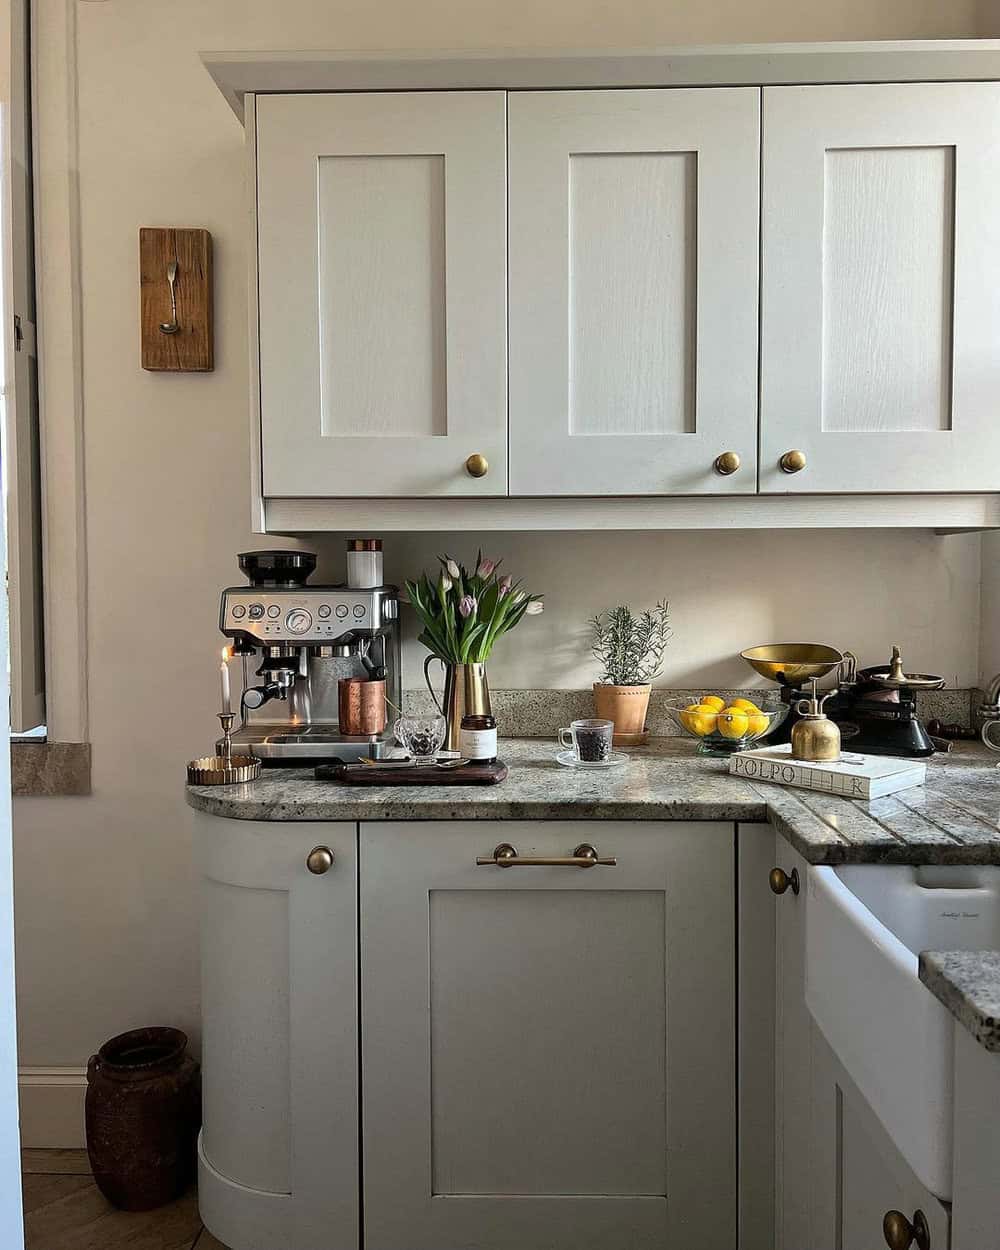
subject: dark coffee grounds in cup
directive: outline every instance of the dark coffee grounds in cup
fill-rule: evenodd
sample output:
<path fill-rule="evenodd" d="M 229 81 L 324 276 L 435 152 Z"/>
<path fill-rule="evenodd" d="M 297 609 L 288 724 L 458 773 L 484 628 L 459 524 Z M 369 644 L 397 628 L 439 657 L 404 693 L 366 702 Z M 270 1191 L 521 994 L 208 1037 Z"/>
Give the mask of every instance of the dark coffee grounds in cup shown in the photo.
<path fill-rule="evenodd" d="M 575 738 L 579 757 L 582 762 L 603 762 L 609 758 L 612 744 L 611 737 L 601 728 L 583 728 L 577 727 L 575 731 Z"/>

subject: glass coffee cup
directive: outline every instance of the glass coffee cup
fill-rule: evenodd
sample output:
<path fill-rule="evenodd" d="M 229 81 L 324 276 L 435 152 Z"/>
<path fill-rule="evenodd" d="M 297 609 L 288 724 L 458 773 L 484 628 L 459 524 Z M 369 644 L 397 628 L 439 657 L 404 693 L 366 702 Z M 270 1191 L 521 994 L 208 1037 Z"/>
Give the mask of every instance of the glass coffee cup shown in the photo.
<path fill-rule="evenodd" d="M 559 729 L 558 738 L 560 745 L 571 752 L 580 763 L 606 763 L 611 756 L 614 730 L 614 722 L 608 720 L 584 719 L 571 722 L 570 727 Z"/>
<path fill-rule="evenodd" d="M 447 723 L 444 716 L 434 714 L 427 716 L 402 716 L 395 722 L 394 729 L 395 738 L 413 759 L 428 761 L 434 760 L 444 741 L 447 729 Z"/>

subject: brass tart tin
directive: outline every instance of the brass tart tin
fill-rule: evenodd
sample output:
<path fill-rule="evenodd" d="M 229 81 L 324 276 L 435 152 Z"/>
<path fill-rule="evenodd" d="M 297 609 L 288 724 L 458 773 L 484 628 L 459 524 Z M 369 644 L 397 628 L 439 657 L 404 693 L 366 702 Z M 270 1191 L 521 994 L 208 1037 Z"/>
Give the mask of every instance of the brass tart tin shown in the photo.
<path fill-rule="evenodd" d="M 261 761 L 255 757 L 237 755 L 229 757 L 217 756 L 203 757 L 190 761 L 187 766 L 187 784 L 192 785 L 228 785 L 253 781 L 260 777 L 262 768 Z"/>

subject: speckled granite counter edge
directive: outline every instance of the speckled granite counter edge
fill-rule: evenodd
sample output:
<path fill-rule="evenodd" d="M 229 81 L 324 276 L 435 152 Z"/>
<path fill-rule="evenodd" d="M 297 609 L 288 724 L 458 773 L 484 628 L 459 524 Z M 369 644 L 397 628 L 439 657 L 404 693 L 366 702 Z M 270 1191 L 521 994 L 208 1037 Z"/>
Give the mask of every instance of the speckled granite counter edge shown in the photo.
<path fill-rule="evenodd" d="M 976 748 L 929 768 L 928 784 L 865 804 L 805 790 L 751 783 L 727 775 L 724 762 L 697 762 L 684 754 L 686 743 L 662 743 L 638 754 L 643 764 L 632 784 L 598 782 L 593 774 L 589 782 L 522 773 L 500 787 L 423 789 L 409 788 L 353 791 L 314 781 L 309 774 L 265 773 L 261 781 L 248 786 L 188 789 L 187 800 L 192 807 L 223 818 L 264 821 L 459 820 L 717 820 L 771 823 L 810 864 L 859 862 L 893 864 L 1000 864 L 1000 837 L 997 815 L 1000 804 L 1000 780 L 984 750 Z M 532 740 L 507 740 L 511 763 L 538 766 L 539 743 Z"/>
<path fill-rule="evenodd" d="M 446 795 L 433 792 L 415 799 L 410 788 L 401 788 L 399 799 L 381 799 L 378 804 L 340 795 L 327 801 L 319 810 L 315 801 L 265 803 L 234 795 L 228 798 L 188 788 L 187 800 L 190 807 L 221 818 L 283 822 L 300 821 L 401 821 L 484 820 L 513 821 L 528 820 L 727 821 L 762 822 L 767 820 L 767 805 L 762 801 L 753 802 L 681 799 L 652 802 L 614 800 L 592 801 L 493 799 L 470 787 L 457 798 L 453 789 Z"/>
<path fill-rule="evenodd" d="M 986 1050 L 1000 1054 L 1000 951 L 972 951 L 946 952 L 926 951 L 919 955 L 919 974 L 921 981 Z"/>
<path fill-rule="evenodd" d="M 618 801 L 592 802 L 492 800 L 467 791 L 460 796 L 439 794 L 414 801 L 412 795 L 402 794 L 398 800 L 383 800 L 377 805 L 339 796 L 318 812 L 316 802 L 256 803 L 247 796 L 223 796 L 188 789 L 188 806 L 215 816 L 230 819 L 285 822 L 314 821 L 574 820 L 578 821 L 619 820 L 642 821 L 684 820 L 770 823 L 808 863 L 831 865 L 847 863 L 919 864 L 1000 864 L 1000 839 L 994 844 L 963 845 L 945 837 L 913 844 L 897 839 L 886 839 L 873 820 L 872 825 L 883 837 L 849 840 L 841 836 L 794 797 L 786 794 L 745 802 L 666 800 L 653 803 Z"/>

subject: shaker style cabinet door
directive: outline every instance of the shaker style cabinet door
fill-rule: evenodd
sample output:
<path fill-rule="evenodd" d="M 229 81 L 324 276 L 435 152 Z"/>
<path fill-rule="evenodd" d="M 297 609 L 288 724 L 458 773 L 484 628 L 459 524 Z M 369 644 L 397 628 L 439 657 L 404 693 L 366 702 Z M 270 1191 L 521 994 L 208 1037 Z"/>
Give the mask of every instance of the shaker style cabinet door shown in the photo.
<path fill-rule="evenodd" d="M 525 496 L 749 494 L 756 491 L 758 319 L 759 102 L 758 89 L 517 92 L 509 99 L 510 494 Z M 725 452 L 736 454 L 716 470 L 716 459 Z"/>
<path fill-rule="evenodd" d="M 835 492 L 996 491 L 1000 483 L 1000 83 L 932 83 L 765 88 L 763 95 L 761 418 L 761 490 L 766 493 Z"/>
<path fill-rule="evenodd" d="M 811 1229 L 810 1250 L 867 1250 L 886 1245 L 882 1227 L 886 1216 L 892 1211 L 916 1228 L 916 1212 L 922 1213 L 930 1250 L 950 1250 L 950 1210 L 921 1185 L 899 1153 L 885 1129 L 827 1045 L 818 1027 L 813 1035 L 814 1132 L 817 1137 L 814 1201 L 818 1200 Z M 914 1238 L 911 1244 L 915 1247 L 925 1243 Z"/>
<path fill-rule="evenodd" d="M 203 1127 L 199 1144 L 199 1206 L 205 1224 L 223 1245 L 249 1250 L 301 1250 L 306 1247 L 352 1250 L 359 1242 L 358 1080 L 357 1063 L 357 826 L 349 823 L 283 824 L 227 819 L 195 811 L 194 838 L 201 877 Z"/>
<path fill-rule="evenodd" d="M 724 823 L 565 822 L 362 824 L 361 849 L 363 1183 L 366 1250 L 715 1250 L 735 1246 L 734 828 Z M 600 857 L 617 857 L 617 866 L 476 865 L 501 843 L 513 844 L 520 859 L 572 857 L 579 843 L 590 843 Z"/>
<path fill-rule="evenodd" d="M 267 497 L 506 495 L 506 129 L 504 92 L 264 95 L 256 100 L 259 357 L 263 492 Z M 489 471 L 473 477 L 465 461 L 482 456 Z"/>

